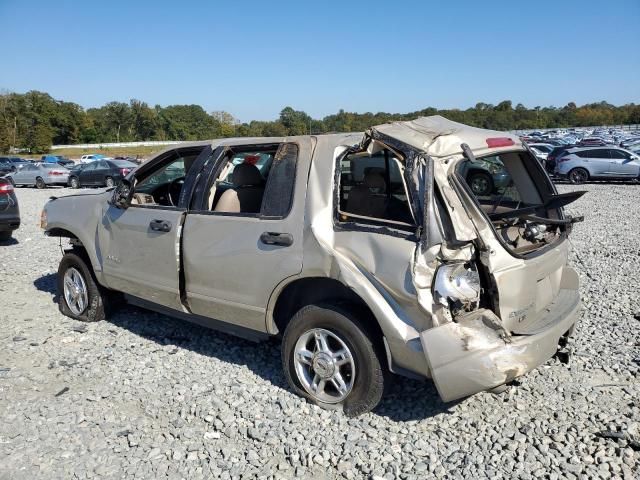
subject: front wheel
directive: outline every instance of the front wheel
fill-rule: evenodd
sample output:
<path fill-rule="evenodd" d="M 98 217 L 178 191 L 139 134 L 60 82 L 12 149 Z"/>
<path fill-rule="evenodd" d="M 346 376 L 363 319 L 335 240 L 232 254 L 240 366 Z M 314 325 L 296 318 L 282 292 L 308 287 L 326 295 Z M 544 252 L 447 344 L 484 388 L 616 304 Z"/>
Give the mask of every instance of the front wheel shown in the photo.
<path fill-rule="evenodd" d="M 282 345 L 282 359 L 284 372 L 288 382 L 295 391 L 319 406 L 326 408 L 341 407 L 347 416 L 355 416 L 369 411 L 376 407 L 382 397 L 386 373 L 383 369 L 383 363 L 371 338 L 362 324 L 347 311 L 332 305 L 310 305 L 300 310 L 292 319 L 285 330 Z"/>
<path fill-rule="evenodd" d="M 106 177 L 105 181 L 106 187 L 108 187 L 109 188 L 114 186 L 115 184 L 115 183 L 112 177 Z"/>
<path fill-rule="evenodd" d="M 106 292 L 97 283 L 90 266 L 87 265 L 87 261 L 75 252 L 71 251 L 66 253 L 61 260 L 58 271 L 57 285 L 59 308 L 60 312 L 74 319 L 87 322 L 93 322 L 103 320 L 105 316 Z"/>
<path fill-rule="evenodd" d="M 583 168 L 578 167 L 571 170 L 568 175 L 569 180 L 573 184 L 582 184 L 586 182 L 589 178 L 589 174 L 587 170 Z"/>
<path fill-rule="evenodd" d="M 76 189 L 80 188 L 80 183 L 78 178 L 76 177 L 71 177 L 70 182 L 70 184 L 71 188 Z"/>
<path fill-rule="evenodd" d="M 40 177 L 38 177 L 35 184 L 36 188 L 41 189 L 42 189 L 46 188 L 46 184 L 42 178 Z"/>

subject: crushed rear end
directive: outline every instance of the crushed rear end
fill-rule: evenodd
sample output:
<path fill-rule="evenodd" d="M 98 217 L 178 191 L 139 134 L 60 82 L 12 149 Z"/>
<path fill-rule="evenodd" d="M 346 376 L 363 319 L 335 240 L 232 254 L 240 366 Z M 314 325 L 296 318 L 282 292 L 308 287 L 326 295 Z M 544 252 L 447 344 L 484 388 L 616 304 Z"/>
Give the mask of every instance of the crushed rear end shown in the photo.
<path fill-rule="evenodd" d="M 425 314 L 431 317 L 431 327 L 420 331 L 420 339 L 432 378 L 443 400 L 449 401 L 502 385 L 546 362 L 557 352 L 559 343 L 573 332 L 580 308 L 578 275 L 567 263 L 569 251 L 568 237 L 575 222 L 582 219 L 566 217 L 562 207 L 578 198 L 582 193 L 559 195 L 535 156 L 513 135 L 470 127 L 438 117 L 427 117 L 410 122 L 402 122 L 375 127 L 374 134 L 384 134 L 421 150 L 433 165 L 433 190 L 425 196 L 425 212 L 435 212 L 440 235 L 424 233 L 415 255 L 412 276 L 419 302 Z M 469 181 L 469 170 L 478 173 L 480 167 L 490 181 L 491 187 L 474 192 Z M 440 236 L 440 242 L 429 241 Z"/>

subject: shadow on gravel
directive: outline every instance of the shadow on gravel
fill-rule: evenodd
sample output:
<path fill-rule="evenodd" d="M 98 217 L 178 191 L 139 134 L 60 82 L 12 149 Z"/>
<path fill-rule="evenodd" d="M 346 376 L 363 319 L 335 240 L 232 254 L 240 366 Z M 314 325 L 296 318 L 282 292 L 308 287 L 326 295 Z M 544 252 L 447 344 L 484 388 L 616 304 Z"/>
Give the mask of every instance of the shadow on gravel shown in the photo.
<path fill-rule="evenodd" d="M 10 239 L 4 240 L 0 240 L 0 246 L 8 246 L 15 245 L 19 243 L 18 240 L 13 237 L 8 238 Z"/>
<path fill-rule="evenodd" d="M 244 365 L 254 373 L 278 387 L 291 391 L 282 373 L 279 340 L 275 338 L 258 343 L 246 340 L 184 321 L 129 305 L 125 305 L 112 315 L 107 321 L 113 325 L 156 343 L 159 347 L 171 354 L 175 354 L 181 349 L 186 349 L 195 353 L 238 365 Z M 395 421 L 405 421 L 425 419 L 448 411 L 455 403 L 444 404 L 440 399 L 435 387 L 431 381 L 419 381 L 397 376 L 393 376 L 391 385 L 374 413 Z M 52 294 L 52 301 L 56 302 L 56 284 L 57 274 L 51 273 L 36 279 L 33 284 L 37 289 Z"/>
<path fill-rule="evenodd" d="M 56 284 L 57 278 L 57 273 L 51 273 L 38 278 L 33 282 L 34 286 L 40 291 L 46 292 L 51 294 L 53 302 L 57 302 L 57 288 Z"/>

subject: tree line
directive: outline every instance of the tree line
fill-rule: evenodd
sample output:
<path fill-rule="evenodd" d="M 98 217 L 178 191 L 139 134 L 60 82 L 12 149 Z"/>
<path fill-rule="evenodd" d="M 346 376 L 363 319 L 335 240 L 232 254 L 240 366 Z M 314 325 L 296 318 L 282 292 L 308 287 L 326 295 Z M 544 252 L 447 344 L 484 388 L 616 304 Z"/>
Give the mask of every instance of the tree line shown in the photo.
<path fill-rule="evenodd" d="M 551 128 L 604 125 L 640 124 L 640 106 L 633 103 L 615 107 L 605 101 L 579 106 L 572 102 L 563 107 L 542 107 L 528 108 L 519 103 L 514 107 L 511 101 L 505 100 L 496 105 L 480 103 L 469 109 L 444 109 L 428 108 L 408 113 L 352 113 L 343 110 L 316 120 L 303 111 L 285 107 L 276 120 L 240 123 L 229 113 L 222 111 L 207 112 L 199 105 L 150 106 L 143 101 L 132 99 L 127 103 L 114 101 L 98 108 L 85 109 L 76 103 L 58 100 L 43 92 L 30 91 L 26 93 L 0 93 L 0 152 L 7 152 L 12 148 L 27 149 L 33 153 L 46 153 L 53 144 L 62 145 L 81 143 L 101 143 L 158 140 L 198 140 L 225 137 L 264 136 L 277 136 L 362 131 L 373 125 L 394 121 L 408 120 L 423 116 L 441 115 L 451 120 L 479 127 L 500 130 Z"/>

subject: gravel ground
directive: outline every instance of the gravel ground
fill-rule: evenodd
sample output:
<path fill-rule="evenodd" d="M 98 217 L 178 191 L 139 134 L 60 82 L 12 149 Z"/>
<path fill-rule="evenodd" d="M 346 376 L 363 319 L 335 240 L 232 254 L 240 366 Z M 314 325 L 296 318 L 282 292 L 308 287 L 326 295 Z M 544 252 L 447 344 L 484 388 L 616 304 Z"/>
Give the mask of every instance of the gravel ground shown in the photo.
<path fill-rule="evenodd" d="M 310 478 L 624 478 L 639 478 L 640 390 L 640 281 L 640 185 L 593 184 L 585 186 L 589 193 L 569 208 L 574 214 L 585 214 L 586 222 L 575 227 L 573 261 L 581 275 L 584 310 L 574 344 L 576 353 L 566 365 L 556 358 L 522 378 L 502 395 L 482 393 L 455 404 L 442 404 L 432 384 L 399 378 L 376 412 L 351 419 L 307 404 L 288 390 L 281 370 L 277 343 L 256 344 L 131 307 L 125 308 L 108 321 L 86 325 L 60 315 L 54 302 L 56 270 L 61 255 L 57 239 L 45 238 L 37 226 L 40 209 L 50 194 L 69 194 L 69 190 L 18 189 L 23 224 L 13 240 L 0 248 L 0 478 Z"/>

